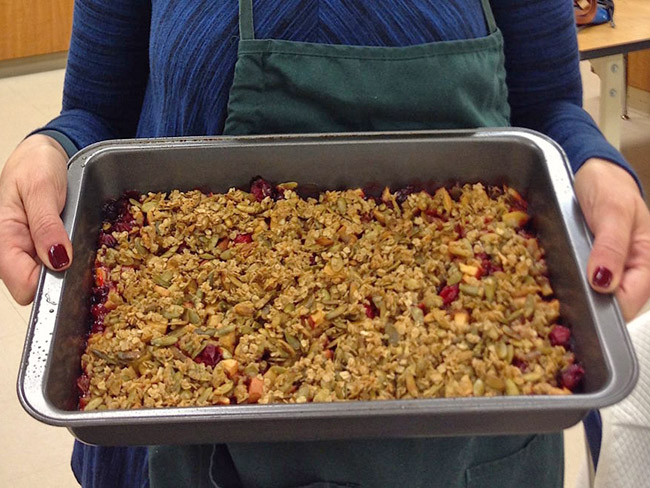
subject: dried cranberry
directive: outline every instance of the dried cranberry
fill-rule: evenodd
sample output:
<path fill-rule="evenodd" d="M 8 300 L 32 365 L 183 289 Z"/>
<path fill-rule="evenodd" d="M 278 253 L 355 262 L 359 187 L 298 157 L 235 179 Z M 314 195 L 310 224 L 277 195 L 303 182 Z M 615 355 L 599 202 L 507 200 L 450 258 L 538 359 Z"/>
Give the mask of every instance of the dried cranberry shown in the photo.
<path fill-rule="evenodd" d="M 253 194 L 257 201 L 260 202 L 267 197 L 274 198 L 277 192 L 273 186 L 267 181 L 260 177 L 257 177 L 252 180 L 250 189 L 250 193 Z"/>
<path fill-rule="evenodd" d="M 93 305 L 99 303 L 103 303 L 106 299 L 109 293 L 110 289 L 107 285 L 97 287 L 93 287 L 91 291 L 92 292 L 91 301 Z"/>
<path fill-rule="evenodd" d="M 96 320 L 98 319 L 102 319 L 107 315 L 108 311 L 103 304 L 95 304 L 91 306 L 91 314 Z"/>
<path fill-rule="evenodd" d="M 98 320 L 94 321 L 91 327 L 91 333 L 93 334 L 97 334 L 102 333 L 105 329 L 105 325 L 103 321 L 103 317 L 101 320 Z"/>
<path fill-rule="evenodd" d="M 117 239 L 110 234 L 102 231 L 99 236 L 99 246 L 105 246 L 109 248 L 114 248 L 117 244 Z"/>
<path fill-rule="evenodd" d="M 114 223 L 112 229 L 118 232 L 122 232 L 124 231 L 129 232 L 132 230 L 136 223 L 131 214 L 127 212 L 124 216 Z"/>
<path fill-rule="evenodd" d="M 365 199 L 368 200 L 373 200 L 376 202 L 381 202 L 381 196 L 385 187 L 375 182 L 376 183 L 370 183 L 363 187 L 362 191 Z"/>
<path fill-rule="evenodd" d="M 549 334 L 549 340 L 553 346 L 559 346 L 568 347 L 571 336 L 571 332 L 568 328 L 561 325 L 555 325 Z"/>
<path fill-rule="evenodd" d="M 364 304 L 365 312 L 367 317 L 372 319 L 376 317 L 378 315 L 379 311 L 376 306 L 372 300 L 369 300 L 368 303 Z"/>
<path fill-rule="evenodd" d="M 122 197 L 116 200 L 111 200 L 105 203 L 103 207 L 103 212 L 105 220 L 110 221 L 108 222 L 124 221 L 130 205 L 129 199 L 133 199 L 138 200 L 140 196 L 138 191 L 126 191 Z"/>
<path fill-rule="evenodd" d="M 81 396 L 84 396 L 88 394 L 90 385 L 90 379 L 84 372 L 77 380 L 76 384 Z"/>
<path fill-rule="evenodd" d="M 486 275 L 490 275 L 495 272 L 503 270 L 501 266 L 493 264 L 489 256 L 485 252 L 476 253 L 476 257 L 481 260 L 480 268 L 476 275 L 476 279 Z"/>
<path fill-rule="evenodd" d="M 240 234 L 235 237 L 234 241 L 236 244 L 239 243 L 248 243 L 252 242 L 252 235 L 250 234 Z"/>
<path fill-rule="evenodd" d="M 455 230 L 459 237 L 459 238 L 463 238 L 465 235 L 463 226 L 459 223 L 457 223 L 455 227 Z"/>
<path fill-rule="evenodd" d="M 584 368 L 578 364 L 571 364 L 566 369 L 561 372 L 561 384 L 565 387 L 572 391 L 573 391 L 579 386 L 583 379 L 585 374 Z"/>
<path fill-rule="evenodd" d="M 453 302 L 457 298 L 459 294 L 459 284 L 454 284 L 456 285 L 446 286 L 440 291 L 439 295 L 442 297 L 444 306 L 447 306 Z"/>
<path fill-rule="evenodd" d="M 424 314 L 426 315 L 428 311 L 426 305 L 423 303 L 421 303 L 416 306 L 421 309 Z"/>
<path fill-rule="evenodd" d="M 409 185 L 396 191 L 394 195 L 396 202 L 401 205 L 405 202 L 409 195 L 415 193 L 416 189 L 413 185 Z"/>
<path fill-rule="evenodd" d="M 523 360 L 515 356 L 512 360 L 512 365 L 518 368 L 523 372 L 525 372 L 528 368 L 528 364 Z"/>
<path fill-rule="evenodd" d="M 212 344 L 208 344 L 199 355 L 195 358 L 195 362 L 204 364 L 212 367 L 221 361 L 222 357 L 221 350 L 216 346 Z"/>

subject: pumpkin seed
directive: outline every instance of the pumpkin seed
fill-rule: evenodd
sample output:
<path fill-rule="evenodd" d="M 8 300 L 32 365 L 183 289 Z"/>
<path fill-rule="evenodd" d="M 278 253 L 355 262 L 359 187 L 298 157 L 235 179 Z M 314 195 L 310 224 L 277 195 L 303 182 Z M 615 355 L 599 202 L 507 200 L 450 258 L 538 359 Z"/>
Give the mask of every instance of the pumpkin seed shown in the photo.
<path fill-rule="evenodd" d="M 505 323 L 509 324 L 513 322 L 525 314 L 523 309 L 520 309 L 513 312 L 507 316 L 505 318 Z"/>
<path fill-rule="evenodd" d="M 146 213 L 156 208 L 157 206 L 157 202 L 155 201 L 148 201 L 142 204 L 142 210 L 145 214 Z"/>
<path fill-rule="evenodd" d="M 519 390 L 517 386 L 512 379 L 508 378 L 505 381 L 505 387 L 506 395 L 512 396 L 520 394 Z"/>
<path fill-rule="evenodd" d="M 474 383 L 473 388 L 473 392 L 474 396 L 483 396 L 483 395 L 485 391 L 485 385 L 483 381 L 479 378 Z"/>
<path fill-rule="evenodd" d="M 506 358 L 507 356 L 507 345 L 503 342 L 498 342 L 496 345 L 496 349 L 497 357 L 502 360 Z"/>
<path fill-rule="evenodd" d="M 469 285 L 465 283 L 460 283 L 459 286 L 459 290 L 468 295 L 473 296 L 479 296 L 480 290 L 477 286 Z"/>
<path fill-rule="evenodd" d="M 342 214 L 345 214 L 347 211 L 347 204 L 344 198 L 340 197 L 341 198 L 338 198 L 336 203 L 338 211 Z"/>
<path fill-rule="evenodd" d="M 218 387 L 214 390 L 214 393 L 219 396 L 223 396 L 228 394 L 233 388 L 233 386 L 234 386 L 232 381 L 227 381 L 222 385 Z"/>
<path fill-rule="evenodd" d="M 170 346 L 174 344 L 178 341 L 178 337 L 177 337 L 173 335 L 169 335 L 165 336 L 159 337 L 153 339 L 151 342 L 152 345 L 158 347 Z"/>
<path fill-rule="evenodd" d="M 143 246 L 141 239 L 136 239 L 135 242 L 135 248 L 139 255 L 144 256 L 146 256 L 148 253 L 147 249 Z"/>
<path fill-rule="evenodd" d="M 89 401 L 87 405 L 84 408 L 85 411 L 89 411 L 96 410 L 99 406 L 103 404 L 103 398 L 101 397 L 96 397 Z"/>
<path fill-rule="evenodd" d="M 215 333 L 218 336 L 224 336 L 232 332 L 236 329 L 236 325 L 235 324 L 231 324 L 217 329 Z"/>
<path fill-rule="evenodd" d="M 246 376 L 253 377 L 258 375 L 259 373 L 259 367 L 257 363 L 249 363 L 244 369 L 244 373 Z"/>
<path fill-rule="evenodd" d="M 179 318 L 183 315 L 185 308 L 180 305 L 171 305 L 169 308 L 162 312 L 163 317 L 167 319 L 174 319 Z"/>
<path fill-rule="evenodd" d="M 207 401 L 210 396 L 213 392 L 213 387 L 209 387 L 204 390 L 204 392 L 197 398 L 197 403 L 203 403 Z"/>
<path fill-rule="evenodd" d="M 485 296 L 488 301 L 491 302 L 493 301 L 495 296 L 496 290 L 496 283 L 494 279 L 492 278 L 486 278 L 484 281 L 484 286 Z"/>
<path fill-rule="evenodd" d="M 400 343 L 400 335 L 399 333 L 393 324 L 389 322 L 389 323 L 386 324 L 385 328 L 385 332 L 388 337 L 388 340 L 389 344 L 394 346 Z"/>
<path fill-rule="evenodd" d="M 340 316 L 345 312 L 347 307 L 345 305 L 341 305 L 335 309 L 328 312 L 325 316 L 326 319 L 331 321 L 332 320 Z"/>
<path fill-rule="evenodd" d="M 456 284 L 462 281 L 462 274 L 459 270 L 455 270 L 450 273 L 448 278 L 447 281 L 447 285 L 451 286 Z"/>
<path fill-rule="evenodd" d="M 488 374 L 485 378 L 484 383 L 491 388 L 496 389 L 494 390 L 502 391 L 504 390 L 506 386 L 503 380 L 492 374 Z"/>
<path fill-rule="evenodd" d="M 284 336 L 286 341 L 293 350 L 298 351 L 301 349 L 300 345 L 300 341 L 295 337 L 290 334 L 289 334 L 287 330 L 284 331 Z"/>
<path fill-rule="evenodd" d="M 141 355 L 141 351 L 118 351 L 116 354 L 118 360 L 128 363 L 138 359 Z"/>
<path fill-rule="evenodd" d="M 216 328 L 212 328 L 204 329 L 198 328 L 194 331 L 199 335 L 214 336 L 216 332 Z"/>
<path fill-rule="evenodd" d="M 188 317 L 188 321 L 193 324 L 196 325 L 201 323 L 201 320 L 199 315 L 195 309 L 189 308 L 190 309 L 186 309 Z"/>
<path fill-rule="evenodd" d="M 529 294 L 526 298 L 525 304 L 524 307 L 524 317 L 528 319 L 529 319 L 533 316 L 535 308 L 535 300 L 533 295 Z"/>
<path fill-rule="evenodd" d="M 172 246 L 172 247 L 168 249 L 165 253 L 163 253 L 161 257 L 164 258 L 169 258 L 176 254 L 177 249 L 178 251 L 179 246 Z"/>
<path fill-rule="evenodd" d="M 109 364 L 116 365 L 117 363 L 114 359 L 105 353 L 99 350 L 95 349 L 90 349 L 90 352 L 107 363 Z"/>
<path fill-rule="evenodd" d="M 411 314 L 415 323 L 422 324 L 424 321 L 424 314 L 421 308 L 417 307 L 411 307 Z"/>

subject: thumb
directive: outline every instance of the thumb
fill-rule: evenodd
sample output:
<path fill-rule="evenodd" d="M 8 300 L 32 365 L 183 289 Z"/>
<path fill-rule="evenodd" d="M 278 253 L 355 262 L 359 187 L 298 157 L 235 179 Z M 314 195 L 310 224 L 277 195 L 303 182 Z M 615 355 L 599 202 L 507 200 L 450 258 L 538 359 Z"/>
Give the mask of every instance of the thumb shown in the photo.
<path fill-rule="evenodd" d="M 72 263 L 72 246 L 64 227 L 60 215 L 64 205 L 66 192 L 65 174 L 62 179 L 37 178 L 29 184 L 27 190 L 22 197 L 31 235 L 37 255 L 43 264 L 52 270 L 59 271 L 66 269 Z"/>
<path fill-rule="evenodd" d="M 611 202 L 600 202 L 592 213 L 593 217 L 588 223 L 594 235 L 594 241 L 588 264 L 587 270 L 591 285 L 597 291 L 607 293 L 614 291 L 618 286 L 622 277 L 630 246 L 630 238 L 634 221 L 633 209 L 623 207 Z"/>

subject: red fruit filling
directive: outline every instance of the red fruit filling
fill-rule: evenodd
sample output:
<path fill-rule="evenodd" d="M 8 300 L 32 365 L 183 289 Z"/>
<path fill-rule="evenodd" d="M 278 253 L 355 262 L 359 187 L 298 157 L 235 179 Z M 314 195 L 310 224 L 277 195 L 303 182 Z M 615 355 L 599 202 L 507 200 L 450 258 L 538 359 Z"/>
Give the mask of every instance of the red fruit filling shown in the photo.
<path fill-rule="evenodd" d="M 367 317 L 372 319 L 376 317 L 379 313 L 379 311 L 376 306 L 372 301 L 373 300 L 369 300 L 369 302 L 365 304 L 364 303 L 365 312 Z"/>
<path fill-rule="evenodd" d="M 114 248 L 117 244 L 117 240 L 111 234 L 101 231 L 99 237 L 99 245 L 101 246 L 105 246 L 110 248 Z"/>
<path fill-rule="evenodd" d="M 444 306 L 447 306 L 453 302 L 457 298 L 459 294 L 459 284 L 454 284 L 456 285 L 446 286 L 440 291 L 439 295 L 442 297 Z"/>
<path fill-rule="evenodd" d="M 199 355 L 195 358 L 195 362 L 200 363 L 213 367 L 222 360 L 223 357 L 220 349 L 216 346 L 212 344 L 208 344 Z"/>
<path fill-rule="evenodd" d="M 77 380 L 77 387 L 80 393 L 80 396 L 84 396 L 88 394 L 89 389 L 90 385 L 90 380 L 88 376 L 84 373 Z"/>
<path fill-rule="evenodd" d="M 409 195 L 416 192 L 415 186 L 409 185 L 405 187 L 396 191 L 394 194 L 395 199 L 397 203 L 401 205 L 403 203 L 404 203 Z"/>
<path fill-rule="evenodd" d="M 562 346 L 566 348 L 569 346 L 569 342 L 571 337 L 571 332 L 568 328 L 561 325 L 555 325 L 549 334 L 549 340 L 553 346 Z"/>
<path fill-rule="evenodd" d="M 248 243 L 252 242 L 252 235 L 250 234 L 240 234 L 235 237 L 234 241 L 236 244 L 239 243 Z"/>
<path fill-rule="evenodd" d="M 525 372 L 528 368 L 528 367 L 527 363 L 523 360 L 517 357 L 514 357 L 512 361 L 512 365 L 517 367 L 518 368 L 523 372 Z"/>
<path fill-rule="evenodd" d="M 250 193 L 254 195 L 257 201 L 260 202 L 267 197 L 274 198 L 276 192 L 274 187 L 268 182 L 260 177 L 256 177 L 251 183 Z"/>
<path fill-rule="evenodd" d="M 567 388 L 573 392 L 581 383 L 585 373 L 584 369 L 581 365 L 577 364 L 572 364 L 562 371 L 560 377 L 562 386 Z"/>

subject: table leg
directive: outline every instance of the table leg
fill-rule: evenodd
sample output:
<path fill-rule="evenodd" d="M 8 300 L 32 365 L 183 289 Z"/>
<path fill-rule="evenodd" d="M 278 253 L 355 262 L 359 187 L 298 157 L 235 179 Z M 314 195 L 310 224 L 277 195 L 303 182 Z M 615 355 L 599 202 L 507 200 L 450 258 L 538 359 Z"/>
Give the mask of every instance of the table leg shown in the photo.
<path fill-rule="evenodd" d="M 601 81 L 600 98 L 600 102 L 599 127 L 609 142 L 618 149 L 620 148 L 621 126 L 621 118 L 623 111 L 623 104 L 625 92 L 625 67 L 624 58 L 622 54 L 610 56 L 590 60 L 594 71 L 599 77 Z"/>

